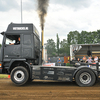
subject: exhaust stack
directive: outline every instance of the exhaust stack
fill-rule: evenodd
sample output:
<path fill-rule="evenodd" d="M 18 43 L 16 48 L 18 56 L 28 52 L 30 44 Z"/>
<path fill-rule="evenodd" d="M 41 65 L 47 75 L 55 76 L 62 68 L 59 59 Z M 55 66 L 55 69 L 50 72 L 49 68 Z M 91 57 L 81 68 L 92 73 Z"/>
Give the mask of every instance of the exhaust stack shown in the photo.
<path fill-rule="evenodd" d="M 42 30 L 41 36 L 42 48 L 42 62 L 44 59 L 44 31 Z"/>
<path fill-rule="evenodd" d="M 44 28 L 45 18 L 47 14 L 47 9 L 49 4 L 49 0 L 38 0 L 38 10 L 37 8 L 38 12 L 38 13 L 40 20 L 41 32 L 42 30 L 41 34 L 41 38 L 42 46 L 42 60 L 44 60 L 43 57 L 44 59 L 43 54 L 44 56 L 43 52 L 44 46 L 43 48 L 44 44 Z"/>

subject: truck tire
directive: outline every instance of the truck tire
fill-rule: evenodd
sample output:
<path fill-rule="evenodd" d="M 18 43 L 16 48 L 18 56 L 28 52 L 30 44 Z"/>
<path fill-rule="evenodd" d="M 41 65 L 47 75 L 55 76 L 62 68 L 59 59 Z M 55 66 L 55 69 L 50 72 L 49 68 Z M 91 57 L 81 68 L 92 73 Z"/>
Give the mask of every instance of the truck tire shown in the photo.
<path fill-rule="evenodd" d="M 95 85 L 94 84 L 96 80 L 96 77 L 94 73 L 92 73 L 94 72 L 89 69 L 82 69 L 78 71 L 75 76 L 75 80 L 78 85 L 82 87 L 83 85 L 83 87 Z"/>
<path fill-rule="evenodd" d="M 29 75 L 28 70 L 25 68 L 21 66 L 17 66 L 19 67 L 15 67 L 11 72 L 11 79 L 14 84 L 19 85 L 23 85 L 28 81 Z"/>

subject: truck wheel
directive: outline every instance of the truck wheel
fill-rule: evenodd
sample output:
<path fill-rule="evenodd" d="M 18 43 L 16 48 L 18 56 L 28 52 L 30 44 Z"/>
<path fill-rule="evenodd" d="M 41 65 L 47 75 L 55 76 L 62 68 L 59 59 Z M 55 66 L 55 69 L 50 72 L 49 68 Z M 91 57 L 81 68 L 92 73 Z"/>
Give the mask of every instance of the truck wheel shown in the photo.
<path fill-rule="evenodd" d="M 96 77 L 94 73 L 92 73 L 94 72 L 89 69 L 82 69 L 80 70 L 76 73 L 75 79 L 76 83 L 80 86 L 91 86 L 95 83 L 96 79 Z"/>
<path fill-rule="evenodd" d="M 15 67 L 11 72 L 11 78 L 12 82 L 13 82 L 17 85 L 23 85 L 28 81 L 29 75 L 28 70 L 25 68 L 21 66 L 17 66 L 19 67 Z"/>

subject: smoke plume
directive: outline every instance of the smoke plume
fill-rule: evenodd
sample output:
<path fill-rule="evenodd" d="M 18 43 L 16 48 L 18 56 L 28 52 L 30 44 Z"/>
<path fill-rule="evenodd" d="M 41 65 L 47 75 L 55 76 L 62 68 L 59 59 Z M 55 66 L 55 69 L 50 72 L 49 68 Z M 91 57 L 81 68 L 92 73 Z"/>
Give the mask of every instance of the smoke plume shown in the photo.
<path fill-rule="evenodd" d="M 47 14 L 47 10 L 49 3 L 48 5 L 49 1 L 50 0 L 38 0 L 38 12 L 40 20 L 41 29 L 44 30 L 45 17 Z"/>

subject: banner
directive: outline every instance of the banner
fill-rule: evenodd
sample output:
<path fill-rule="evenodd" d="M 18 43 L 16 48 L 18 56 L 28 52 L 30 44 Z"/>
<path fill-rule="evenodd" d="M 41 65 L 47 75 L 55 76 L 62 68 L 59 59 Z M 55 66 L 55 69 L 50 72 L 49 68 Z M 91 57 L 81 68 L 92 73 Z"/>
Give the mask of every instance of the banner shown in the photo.
<path fill-rule="evenodd" d="M 41 66 L 55 66 L 55 63 L 46 63 Z"/>

